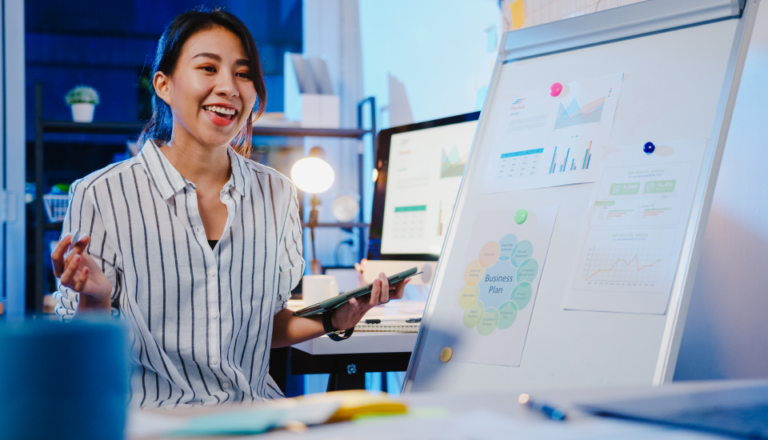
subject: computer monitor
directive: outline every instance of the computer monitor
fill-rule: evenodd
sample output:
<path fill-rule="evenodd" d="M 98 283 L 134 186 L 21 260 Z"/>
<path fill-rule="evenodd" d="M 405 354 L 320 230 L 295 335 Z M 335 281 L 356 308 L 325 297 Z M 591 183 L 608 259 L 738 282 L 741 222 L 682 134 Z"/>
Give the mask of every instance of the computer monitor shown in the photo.
<path fill-rule="evenodd" d="M 365 280 L 373 280 L 377 274 L 383 272 L 389 275 L 416 266 L 426 273 L 412 281 L 421 284 L 430 284 L 444 241 L 479 118 L 480 111 L 467 114 L 382 130 L 379 134 L 376 168 L 377 172 L 369 237 L 368 257 Z"/>

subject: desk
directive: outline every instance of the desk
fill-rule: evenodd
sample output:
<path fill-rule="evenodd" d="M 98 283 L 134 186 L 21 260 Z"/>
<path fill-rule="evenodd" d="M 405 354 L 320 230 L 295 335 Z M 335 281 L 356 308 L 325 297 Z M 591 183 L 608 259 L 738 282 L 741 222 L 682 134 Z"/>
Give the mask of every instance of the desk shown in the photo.
<path fill-rule="evenodd" d="M 276 359 L 275 363 L 270 362 L 272 367 L 286 368 L 289 373 L 294 375 L 313 374 L 330 374 L 328 390 L 365 389 L 365 373 L 372 372 L 406 371 L 412 350 L 418 337 L 416 333 L 367 332 L 355 332 L 351 338 L 338 343 L 325 336 L 297 344 L 284 351 L 273 350 L 273 356 L 281 356 L 285 359 Z M 408 318 L 421 316 L 426 303 L 419 301 L 393 301 L 385 305 L 376 307 L 366 314 L 365 319 Z M 304 301 L 291 300 L 288 305 L 289 309 L 295 311 L 304 307 Z M 273 378 L 282 386 L 280 379 L 280 374 L 273 374 Z"/>
<path fill-rule="evenodd" d="M 403 440 L 463 439 L 476 438 L 516 438 L 572 440 L 600 439 L 625 440 L 651 439 L 656 440 L 709 440 L 728 439 L 732 437 L 649 424 L 592 416 L 575 410 L 573 403 L 594 400 L 666 395 L 727 388 L 767 385 L 768 380 L 755 381 L 722 381 L 677 383 L 656 388 L 651 387 L 631 388 L 602 388 L 559 390 L 538 390 L 523 389 L 501 393 L 417 393 L 403 396 L 412 413 L 422 413 L 422 416 L 384 418 L 356 423 L 342 423 L 311 428 L 303 433 L 278 432 L 257 437 L 264 440 L 285 439 L 307 440 L 364 438 L 370 440 L 397 438 Z M 531 412 L 516 401 L 522 391 L 566 409 L 569 419 L 563 423 L 547 420 L 540 414 Z M 489 427 L 465 425 L 472 422 L 472 413 L 487 410 L 504 417 L 505 423 Z"/>
<path fill-rule="evenodd" d="M 343 423 L 313 427 L 299 433 L 282 431 L 249 438 L 255 440 L 295 439 L 300 440 L 342 439 L 359 439 L 374 440 L 396 438 L 403 440 L 461 439 L 474 438 L 524 438 L 570 440 L 600 439 L 635 440 L 643 439 L 664 440 L 717 440 L 729 437 L 655 425 L 595 417 L 575 410 L 572 403 L 632 397 L 661 396 L 710 390 L 768 385 L 768 380 L 750 381 L 724 381 L 675 383 L 661 387 L 588 388 L 564 390 L 527 389 L 490 393 L 414 393 L 402 397 L 409 406 L 410 415 L 369 420 L 357 423 Z M 539 399 L 556 404 L 568 412 L 568 421 L 558 422 L 544 419 L 542 415 L 528 411 L 516 401 L 521 392 L 529 393 Z M 221 407 L 168 410 L 162 414 L 187 417 L 225 409 Z M 487 415 L 495 415 L 497 423 L 492 426 L 471 425 L 478 410 Z M 129 418 L 129 429 L 140 420 L 134 411 Z M 128 436 L 128 440 L 145 440 L 138 437 Z M 244 408 L 237 404 L 236 409 Z"/>

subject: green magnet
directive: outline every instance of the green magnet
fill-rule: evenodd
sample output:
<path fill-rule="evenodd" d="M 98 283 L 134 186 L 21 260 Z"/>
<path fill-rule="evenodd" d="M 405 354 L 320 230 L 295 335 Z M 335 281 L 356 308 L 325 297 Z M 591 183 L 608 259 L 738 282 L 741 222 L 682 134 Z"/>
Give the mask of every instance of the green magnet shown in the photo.
<path fill-rule="evenodd" d="M 525 222 L 528 216 L 528 212 L 524 209 L 521 209 L 517 210 L 514 216 L 514 219 L 517 224 L 521 224 Z"/>

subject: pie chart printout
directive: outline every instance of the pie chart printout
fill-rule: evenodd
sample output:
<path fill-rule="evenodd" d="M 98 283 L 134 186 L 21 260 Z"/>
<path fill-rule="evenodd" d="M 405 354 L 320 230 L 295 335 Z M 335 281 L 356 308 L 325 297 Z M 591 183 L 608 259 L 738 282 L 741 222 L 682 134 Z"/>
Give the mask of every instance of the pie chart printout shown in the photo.
<path fill-rule="evenodd" d="M 541 273 L 543 269 L 558 208 L 550 206 L 529 208 L 527 220 L 519 225 L 513 220 L 516 210 L 481 212 L 477 214 L 461 270 L 452 271 L 450 277 L 456 277 L 448 285 L 455 289 L 453 307 L 454 327 L 460 328 L 460 344 L 454 351 L 454 361 L 519 367 L 532 314 Z"/>

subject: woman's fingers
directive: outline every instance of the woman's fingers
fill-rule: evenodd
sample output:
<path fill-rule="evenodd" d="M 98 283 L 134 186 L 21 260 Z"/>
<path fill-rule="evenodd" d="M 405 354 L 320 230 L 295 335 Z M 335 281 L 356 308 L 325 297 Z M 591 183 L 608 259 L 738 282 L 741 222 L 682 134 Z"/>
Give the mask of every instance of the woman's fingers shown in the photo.
<path fill-rule="evenodd" d="M 83 236 L 83 238 L 73 245 L 71 251 L 64 262 L 68 265 L 70 261 L 71 262 L 75 255 L 82 255 L 90 241 L 90 236 Z"/>
<path fill-rule="evenodd" d="M 67 265 L 60 278 L 61 283 L 71 288 L 73 278 L 79 268 L 79 265 L 82 259 L 81 255 L 74 255 L 71 260 Z"/>
<path fill-rule="evenodd" d="M 52 253 L 51 256 L 54 272 L 55 277 L 61 277 L 61 275 L 64 270 L 65 264 L 64 257 L 71 241 L 72 237 L 70 233 L 60 240 L 58 244 Z"/>
<path fill-rule="evenodd" d="M 83 235 L 78 242 L 75 243 L 73 247 L 73 252 L 82 253 L 86 248 L 90 241 L 90 237 L 87 235 Z M 78 238 L 73 238 L 76 239 Z"/>
<path fill-rule="evenodd" d="M 89 270 L 87 267 L 78 271 L 75 275 L 75 283 L 74 290 L 79 292 L 82 291 L 88 279 Z"/>
<path fill-rule="evenodd" d="M 381 291 L 378 304 L 383 304 L 388 302 L 390 297 L 390 287 L 389 282 L 384 273 L 380 273 L 379 278 L 381 281 Z"/>
<path fill-rule="evenodd" d="M 378 305 L 382 290 L 382 283 L 380 279 L 374 280 L 372 290 L 368 302 L 369 305 L 373 306 Z"/>
<path fill-rule="evenodd" d="M 395 287 L 394 291 L 390 296 L 391 299 L 401 299 L 404 295 L 404 290 L 405 286 L 409 283 L 410 279 L 406 279 L 401 282 L 396 284 Z"/>

